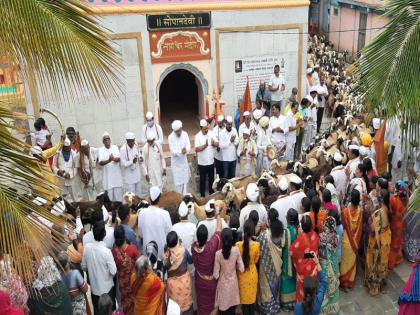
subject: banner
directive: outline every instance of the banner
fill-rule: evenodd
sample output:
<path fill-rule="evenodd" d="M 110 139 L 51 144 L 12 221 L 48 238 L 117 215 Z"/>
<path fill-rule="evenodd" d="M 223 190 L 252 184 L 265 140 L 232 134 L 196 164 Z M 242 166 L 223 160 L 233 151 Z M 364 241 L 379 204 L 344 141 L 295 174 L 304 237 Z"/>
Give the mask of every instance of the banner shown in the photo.
<path fill-rule="evenodd" d="M 234 66 L 234 92 L 236 100 L 240 100 L 244 94 L 247 82 L 247 77 L 249 80 L 251 99 L 254 107 L 255 97 L 259 87 L 260 81 L 265 80 L 267 87 L 271 76 L 274 72 L 274 66 L 278 64 L 280 67 L 280 73 L 287 79 L 286 66 L 287 66 L 285 58 L 281 57 L 267 56 L 259 56 L 257 57 L 248 57 L 240 59 L 235 59 Z"/>

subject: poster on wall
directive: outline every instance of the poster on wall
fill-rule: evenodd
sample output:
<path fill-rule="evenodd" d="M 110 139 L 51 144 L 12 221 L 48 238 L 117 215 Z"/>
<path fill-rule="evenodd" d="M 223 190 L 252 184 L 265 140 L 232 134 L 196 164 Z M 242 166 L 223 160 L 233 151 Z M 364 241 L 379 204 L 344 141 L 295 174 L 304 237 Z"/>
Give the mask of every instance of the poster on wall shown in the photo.
<path fill-rule="evenodd" d="M 240 100 L 243 96 L 245 90 L 247 79 L 249 79 L 251 96 L 254 104 L 256 94 L 261 80 L 264 80 L 268 86 L 270 77 L 273 73 L 275 65 L 279 65 L 281 74 L 286 78 L 288 74 L 286 70 L 287 68 L 287 56 L 253 56 L 255 57 L 250 57 L 234 59 L 234 94 L 236 100 Z"/>

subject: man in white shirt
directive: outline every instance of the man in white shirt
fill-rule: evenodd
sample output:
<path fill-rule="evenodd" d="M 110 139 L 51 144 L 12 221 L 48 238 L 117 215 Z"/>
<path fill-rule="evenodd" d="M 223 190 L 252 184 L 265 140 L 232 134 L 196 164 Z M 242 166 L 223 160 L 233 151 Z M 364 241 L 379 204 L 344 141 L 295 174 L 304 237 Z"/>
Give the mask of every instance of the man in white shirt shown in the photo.
<path fill-rule="evenodd" d="M 237 154 L 240 160 L 239 169 L 239 176 L 242 177 L 242 176 L 255 175 L 256 165 L 256 157 L 258 153 L 257 147 L 255 141 L 251 137 L 251 133 L 249 129 L 244 129 L 243 134 L 240 138 L 239 144 L 237 150 Z"/>
<path fill-rule="evenodd" d="M 313 86 L 317 86 L 320 85 L 320 67 L 317 63 L 314 67 L 314 70 L 312 74 L 312 84 Z"/>
<path fill-rule="evenodd" d="M 162 255 L 166 244 L 166 237 L 168 233 L 172 230 L 172 225 L 170 217 L 169 212 L 157 207 L 161 193 L 160 187 L 155 186 L 150 188 L 150 196 L 151 204 L 148 208 L 144 208 L 139 214 L 137 223 L 139 235 L 142 239 L 143 248 L 142 252 L 145 252 L 147 244 L 151 241 L 155 241 L 158 246 L 158 255 L 159 259 L 162 259 Z"/>
<path fill-rule="evenodd" d="M 166 163 L 161 145 L 155 141 L 155 133 L 149 131 L 147 134 L 147 141 L 142 150 L 143 156 L 143 164 L 142 162 L 143 169 L 143 173 L 147 182 L 151 186 L 157 186 L 161 189 L 163 189 L 164 182 L 163 177 L 166 176 Z"/>
<path fill-rule="evenodd" d="M 284 224 L 282 225 L 287 227 L 287 218 L 286 220 L 288 210 L 294 207 L 294 205 L 289 197 L 288 193 L 288 187 L 289 185 L 287 179 L 283 176 L 282 176 L 279 181 L 279 185 L 280 193 L 278 199 L 278 200 L 271 204 L 270 209 L 272 208 L 276 209 L 279 215 L 279 220 Z"/>
<path fill-rule="evenodd" d="M 312 103 L 309 108 L 310 114 L 310 118 L 308 122 L 308 125 L 310 129 L 310 135 L 311 133 L 310 139 L 311 143 L 316 141 L 315 140 L 315 139 L 317 131 L 317 110 L 319 105 L 318 101 L 317 92 L 317 86 L 312 86 L 310 90 L 310 95 L 313 99 Z"/>
<path fill-rule="evenodd" d="M 239 231 L 243 231 L 243 227 L 245 222 L 248 218 L 250 213 L 254 210 L 258 211 L 259 219 L 258 226 L 263 228 L 268 226 L 268 215 L 265 206 L 258 202 L 259 194 L 259 190 L 258 186 L 254 183 L 249 183 L 246 189 L 246 196 L 249 201 L 245 207 L 241 209 L 240 214 L 239 220 L 240 224 Z"/>
<path fill-rule="evenodd" d="M 197 154 L 197 159 L 200 178 L 200 193 L 202 197 L 205 197 L 206 179 L 208 177 L 208 182 L 209 194 L 213 193 L 212 185 L 214 181 L 214 150 L 218 145 L 217 141 L 214 136 L 212 131 L 209 129 L 209 125 L 205 119 L 200 119 L 200 126 L 201 130 L 195 135 L 195 150 Z"/>
<path fill-rule="evenodd" d="M 281 108 L 282 104 L 282 102 L 284 98 L 285 85 L 285 81 L 283 76 L 280 72 L 280 68 L 279 65 L 275 65 L 274 70 L 274 74 L 271 75 L 269 82 L 268 88 L 271 94 L 271 107 L 275 104 L 279 105 Z"/>
<path fill-rule="evenodd" d="M 269 125 L 271 137 L 271 144 L 276 148 L 277 154 L 277 158 L 279 157 L 279 153 L 284 149 L 286 142 L 285 134 L 287 133 L 288 129 L 288 125 L 287 120 L 285 116 L 280 114 L 280 106 L 277 104 L 272 104 L 272 116 L 270 117 L 270 121 Z"/>
<path fill-rule="evenodd" d="M 111 201 L 122 201 L 123 192 L 122 189 L 123 183 L 120 165 L 120 153 L 116 145 L 111 145 L 111 141 L 109 133 L 105 132 L 103 136 L 103 142 L 104 146 L 99 149 L 99 165 L 103 166 L 103 189 L 107 192 L 109 197 Z"/>
<path fill-rule="evenodd" d="M 131 132 L 127 132 L 125 135 L 126 143 L 120 147 L 120 155 L 122 171 L 125 185 L 124 193 L 131 192 L 138 196 L 142 195 L 141 194 L 141 185 L 140 164 L 142 161 L 142 156 L 139 147 L 135 141 L 135 135 Z"/>
<path fill-rule="evenodd" d="M 306 195 L 302 190 L 302 180 L 299 176 L 295 174 L 291 174 L 289 178 L 290 182 L 290 187 L 291 191 L 289 195 L 289 199 L 293 209 L 294 209 L 300 213 L 301 206 L 301 202 L 304 197 L 306 197 Z"/>
<path fill-rule="evenodd" d="M 180 218 L 180 222 L 175 224 L 173 227 L 173 232 L 174 230 L 182 241 L 182 245 L 191 253 L 191 246 L 196 239 L 196 225 L 188 221 L 189 210 L 185 202 L 181 202 L 179 207 L 178 212 Z"/>
<path fill-rule="evenodd" d="M 191 146 L 188 134 L 182 130 L 182 122 L 178 120 L 174 120 L 172 124 L 172 128 L 173 132 L 168 136 L 169 147 L 171 154 L 171 167 L 173 175 L 174 186 L 174 190 L 184 195 L 188 192 L 188 185 L 190 178 L 190 169 L 188 164 L 188 160 L 187 156 L 191 149 Z"/>
<path fill-rule="evenodd" d="M 103 294 L 108 294 L 110 297 L 113 304 L 113 309 L 115 310 L 115 295 L 114 277 L 117 271 L 116 265 L 110 249 L 108 249 L 103 241 L 106 234 L 104 222 L 100 221 L 95 224 L 93 228 L 94 242 L 87 244 L 84 248 L 83 256 L 81 265 L 83 270 L 88 271 L 89 281 L 90 283 L 92 303 L 94 308 L 94 314 L 100 314 L 98 307 L 99 298 Z"/>
<path fill-rule="evenodd" d="M 284 158 L 286 161 L 293 162 L 294 158 L 294 150 L 296 142 L 296 129 L 303 125 L 301 123 L 297 124 L 295 115 L 298 111 L 298 103 L 296 102 L 292 102 L 290 106 L 290 110 L 287 112 L 286 116 L 288 128 L 287 132 L 285 136 L 286 144 L 286 149 Z"/>
<path fill-rule="evenodd" d="M 163 144 L 163 134 L 161 126 L 154 122 L 154 117 L 152 113 L 147 111 L 146 116 L 146 124 L 143 125 L 142 132 L 142 143 L 145 144 L 147 140 L 147 134 L 151 132 L 155 136 L 154 138 L 156 143 L 158 143 L 161 147 Z"/>
<path fill-rule="evenodd" d="M 325 79 L 323 75 L 320 78 L 320 83 L 317 89 L 318 100 L 319 106 L 317 110 L 317 133 L 319 133 L 322 122 L 326 101 L 328 97 L 328 89 L 325 83 Z"/>
<path fill-rule="evenodd" d="M 97 222 L 102 221 L 106 224 L 105 225 L 106 234 L 103 240 L 103 241 L 108 249 L 112 250 L 113 249 L 115 240 L 114 237 L 114 228 L 112 224 L 108 224 L 109 218 L 109 214 L 107 210 L 103 205 L 102 207 L 102 212 L 98 210 L 94 212 L 92 220 L 92 226 Z M 91 228 L 91 230 L 83 235 L 83 239 L 82 239 L 84 248 L 87 244 L 94 242 L 95 238 L 94 240 L 93 230 Z"/>
<path fill-rule="evenodd" d="M 266 115 L 260 119 L 259 124 L 261 128 L 258 134 L 257 141 L 257 147 L 258 151 L 257 160 L 257 176 L 261 176 L 262 171 L 269 169 L 270 161 L 267 156 L 267 146 L 271 145 L 271 136 L 269 128 L 269 119 Z"/>
<path fill-rule="evenodd" d="M 99 167 L 99 158 L 98 149 L 90 146 L 87 140 L 85 139 L 81 141 L 81 146 L 79 154 L 79 176 L 82 183 L 81 197 L 87 201 L 92 201 L 96 199 L 97 194 L 101 192 L 102 188 L 102 171 Z"/>
<path fill-rule="evenodd" d="M 215 163 L 216 173 L 220 178 L 223 177 L 223 163 L 222 150 L 221 150 L 219 145 L 218 146 L 214 148 L 214 157 Z M 217 124 L 213 129 L 213 133 L 216 140 L 218 144 L 219 144 L 220 140 L 220 135 L 221 131 L 225 128 L 225 119 L 223 115 L 219 115 L 217 119 Z"/>
<path fill-rule="evenodd" d="M 252 117 L 250 112 L 248 111 L 246 111 L 243 113 L 244 121 L 239 127 L 238 133 L 239 137 L 240 138 L 241 138 L 245 129 L 249 129 L 251 133 L 251 135 L 254 135 L 256 131 L 255 128 L 254 122 L 252 121 Z"/>
<path fill-rule="evenodd" d="M 220 134 L 219 146 L 222 152 L 223 164 L 223 177 L 227 179 L 231 179 L 231 178 L 235 177 L 237 156 L 236 148 L 239 142 L 238 134 L 235 128 L 232 128 L 233 120 L 231 116 L 227 116 L 226 121 L 226 127 Z"/>
<path fill-rule="evenodd" d="M 336 152 L 333 157 L 333 166 L 334 166 L 330 174 L 334 179 L 334 184 L 336 188 L 340 202 L 342 201 L 345 195 L 346 191 L 347 175 L 346 176 L 344 165 L 343 167 L 342 162 L 343 156 L 338 152 Z"/>
<path fill-rule="evenodd" d="M 358 166 L 361 162 L 360 163 L 359 150 L 359 146 L 357 145 L 349 145 L 348 150 L 348 156 L 349 160 L 346 166 L 346 167 L 345 171 L 348 176 L 350 180 L 355 176 L 355 172 Z"/>
<path fill-rule="evenodd" d="M 202 225 L 206 226 L 208 233 L 207 242 L 213 236 L 216 231 L 216 219 L 215 215 L 216 211 L 216 203 L 214 199 L 211 199 L 206 203 L 205 208 L 206 216 L 206 220 L 200 222 L 197 226 L 197 228 Z M 228 226 L 224 220 L 225 219 L 221 219 L 222 221 L 222 229 L 227 228 Z"/>
<path fill-rule="evenodd" d="M 65 138 L 63 145 L 62 150 L 58 151 L 54 157 L 53 166 L 53 170 L 54 174 L 58 175 L 60 180 L 60 184 L 62 195 L 66 196 L 67 200 L 74 202 L 78 201 L 78 194 L 77 190 L 78 186 L 76 181 L 77 179 L 79 163 L 79 155 L 75 151 L 71 149 L 71 142 L 69 138 Z"/>
<path fill-rule="evenodd" d="M 256 141 L 257 141 L 258 134 L 261 128 L 261 127 L 259 124 L 260 119 L 263 117 L 263 111 L 260 109 L 255 109 L 252 113 L 253 120 L 255 132 L 253 134 L 251 131 L 251 136 L 255 142 Z"/>

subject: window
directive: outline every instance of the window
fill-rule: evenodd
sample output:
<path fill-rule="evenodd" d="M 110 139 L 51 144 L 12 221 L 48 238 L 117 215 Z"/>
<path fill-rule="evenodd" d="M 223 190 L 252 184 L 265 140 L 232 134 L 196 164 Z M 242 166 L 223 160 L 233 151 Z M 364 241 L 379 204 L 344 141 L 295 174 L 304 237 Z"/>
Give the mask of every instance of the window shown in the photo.
<path fill-rule="evenodd" d="M 339 15 L 339 11 L 337 7 L 334 7 L 333 12 L 334 16 L 338 16 Z"/>

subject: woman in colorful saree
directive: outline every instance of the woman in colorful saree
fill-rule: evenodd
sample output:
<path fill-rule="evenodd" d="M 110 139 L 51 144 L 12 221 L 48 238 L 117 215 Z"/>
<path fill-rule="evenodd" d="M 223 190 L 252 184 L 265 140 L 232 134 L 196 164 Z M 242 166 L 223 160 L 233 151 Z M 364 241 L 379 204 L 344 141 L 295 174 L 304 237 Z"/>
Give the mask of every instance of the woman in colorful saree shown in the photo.
<path fill-rule="evenodd" d="M 191 276 L 187 268 L 189 263 L 193 262 L 188 250 L 186 250 L 175 231 L 172 231 L 167 234 L 168 257 L 163 259 L 168 271 L 167 290 L 168 297 L 177 303 L 180 307 L 183 315 L 192 313 L 192 306 L 193 302 L 192 291 L 192 281 Z"/>
<path fill-rule="evenodd" d="M 259 235 L 258 240 L 260 244 L 259 279 L 258 302 L 261 314 L 272 315 L 280 313 L 280 301 L 279 299 L 280 293 L 282 260 L 283 232 L 283 225 L 278 218 L 278 213 L 275 209 L 271 209 L 269 213 L 269 229 L 265 230 Z"/>
<path fill-rule="evenodd" d="M 301 220 L 301 225 L 303 232 L 299 235 L 294 243 L 290 246 L 289 252 L 293 257 L 293 262 L 296 269 L 297 276 L 296 287 L 296 303 L 303 301 L 304 297 L 303 286 L 303 282 L 305 278 L 311 276 L 316 279 L 317 275 L 314 271 L 316 269 L 316 265 L 310 253 L 313 252 L 318 256 L 318 250 L 319 238 L 316 232 L 312 230 L 312 222 L 310 216 L 303 216 Z"/>
<path fill-rule="evenodd" d="M 342 223 L 344 228 L 344 232 L 342 242 L 342 257 L 340 267 L 340 287 L 346 291 L 353 288 L 355 283 L 357 256 L 361 241 L 362 231 L 362 213 L 359 206 L 361 197 L 360 193 L 357 189 L 353 189 L 351 193 L 351 202 L 349 207 L 342 210 Z"/>
<path fill-rule="evenodd" d="M 389 192 L 383 188 L 378 196 L 379 208 L 371 214 L 368 220 L 370 229 L 366 254 L 365 283 L 368 289 L 368 293 L 372 296 L 378 295 L 386 284 L 388 273 L 388 258 L 390 250 L 391 236 L 390 224 L 391 218 L 391 214 L 389 208 Z"/>
<path fill-rule="evenodd" d="M 326 290 L 321 309 L 321 314 L 329 314 L 327 315 L 339 314 L 340 307 L 339 304 L 339 267 L 337 251 L 338 243 L 338 236 L 336 230 L 336 222 L 333 216 L 328 216 L 324 223 L 323 231 L 319 236 L 319 258 L 322 270 L 327 277 L 328 285 L 328 289 Z"/>
<path fill-rule="evenodd" d="M 125 231 L 122 225 L 119 225 L 114 232 L 115 245 L 112 251 L 113 256 L 117 267 L 118 275 L 118 280 L 121 297 L 121 302 L 123 311 L 127 315 L 132 315 L 134 310 L 133 297 L 133 293 L 131 289 L 130 282 L 130 278 L 133 271 L 134 267 L 136 261 L 139 256 L 138 250 L 134 244 L 127 244 L 125 235 Z"/>
<path fill-rule="evenodd" d="M 209 315 L 215 308 L 215 297 L 217 285 L 217 280 L 213 278 L 213 273 L 215 257 L 216 252 L 222 247 L 221 240 L 222 220 L 216 208 L 216 231 L 208 242 L 207 240 L 208 236 L 208 231 L 206 225 L 200 225 L 197 229 L 196 235 L 197 237 L 197 241 L 193 243 L 191 249 L 193 262 L 195 269 L 195 287 L 197 295 L 197 305 L 198 315 Z"/>
<path fill-rule="evenodd" d="M 131 285 L 134 296 L 134 315 L 163 315 L 166 313 L 165 300 L 165 286 L 158 276 L 154 273 L 148 257 L 144 255 L 137 259 L 135 266 L 135 273 L 132 274 L 131 279 Z"/>
<path fill-rule="evenodd" d="M 398 301 L 399 305 L 399 315 L 416 315 L 420 314 L 420 251 L 419 249 L 415 258 L 415 262 L 413 265 L 413 269 L 408 281 L 403 288 Z"/>
<path fill-rule="evenodd" d="M 282 253 L 282 261 L 281 288 L 280 299 L 282 308 L 291 310 L 296 299 L 296 271 L 292 261 L 292 257 L 289 253 L 290 246 L 292 245 L 297 238 L 298 234 L 299 224 L 298 212 L 294 209 L 289 209 L 286 217 L 288 225 L 285 230 L 284 237 L 285 244 Z"/>
<path fill-rule="evenodd" d="M 392 269 L 403 262 L 404 259 L 402 251 L 404 238 L 404 218 L 409 199 L 409 190 L 406 182 L 402 181 L 398 181 L 395 185 L 395 194 L 391 197 L 390 202 L 392 214 L 391 229 L 392 237 L 391 242 L 391 246 L 388 264 L 388 268 Z"/>
<path fill-rule="evenodd" d="M 0 315 L 24 315 L 25 313 L 20 309 L 16 307 L 13 307 L 11 303 L 11 299 L 8 293 L 9 292 L 7 292 L 3 290 L 5 288 L 0 287 Z"/>

